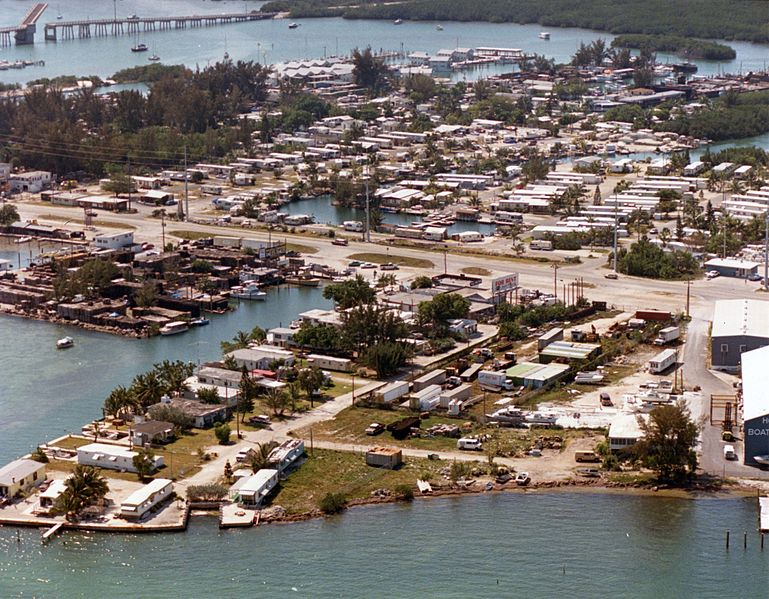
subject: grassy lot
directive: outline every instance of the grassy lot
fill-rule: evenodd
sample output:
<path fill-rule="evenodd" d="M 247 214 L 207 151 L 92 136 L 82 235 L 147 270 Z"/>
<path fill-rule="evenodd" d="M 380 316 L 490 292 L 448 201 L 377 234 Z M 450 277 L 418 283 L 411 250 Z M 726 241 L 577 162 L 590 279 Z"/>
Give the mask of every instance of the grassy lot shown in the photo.
<path fill-rule="evenodd" d="M 287 251 L 293 251 L 305 254 L 315 254 L 320 250 L 316 247 L 291 242 L 286 244 Z"/>
<path fill-rule="evenodd" d="M 434 268 L 435 264 L 429 260 L 396 255 L 368 252 L 355 253 L 348 256 L 348 260 L 356 260 L 378 264 L 383 264 L 391 262 L 397 265 L 418 268 Z"/>
<path fill-rule="evenodd" d="M 324 422 L 312 428 L 313 435 L 317 438 L 331 441 L 372 444 L 377 443 L 394 446 L 434 450 L 456 450 L 456 439 L 446 437 L 424 438 L 415 438 L 403 440 L 395 440 L 389 432 L 385 432 L 378 436 L 374 437 L 365 434 L 365 430 L 371 423 L 376 422 L 386 425 L 413 414 L 399 411 L 381 410 L 372 408 L 352 407 L 342 411 L 332 420 Z M 426 429 L 433 425 L 446 423 L 451 424 L 462 424 L 461 420 L 452 419 L 436 416 L 432 416 L 422 421 L 421 428 Z M 298 436 L 307 436 L 306 431 L 297 431 Z"/>
<path fill-rule="evenodd" d="M 460 272 L 470 275 L 481 276 L 487 276 L 491 275 L 491 271 L 485 268 L 479 267 L 465 267 L 467 268 L 462 268 Z"/>
<path fill-rule="evenodd" d="M 317 502 L 329 492 L 344 494 L 348 500 L 367 498 L 373 490 L 381 488 L 393 489 L 396 485 L 405 484 L 414 487 L 418 478 L 437 478 L 438 471 L 447 464 L 446 462 L 412 458 L 407 458 L 402 468 L 395 470 L 370 467 L 366 465 L 364 456 L 356 453 L 314 449 L 309 455 L 308 459 L 300 468 L 281 483 L 272 503 L 283 506 L 290 513 L 304 512 L 317 508 Z"/>
<path fill-rule="evenodd" d="M 173 443 L 153 449 L 156 455 L 164 456 L 165 467 L 158 472 L 158 476 L 175 480 L 193 475 L 197 472 L 204 461 L 203 453 L 216 453 L 219 446 L 212 429 L 193 429 L 177 438 Z M 234 438 L 235 423 L 231 421 L 230 425 Z"/>
<path fill-rule="evenodd" d="M 94 442 L 92 437 L 88 439 L 77 437 L 70 436 L 59 440 L 61 441 L 56 442 L 55 446 L 65 449 L 76 449 L 80 447 Z"/>
<path fill-rule="evenodd" d="M 177 237 L 181 239 L 191 240 L 196 240 L 210 237 L 213 235 L 210 233 L 198 231 L 184 230 L 171 230 L 167 232 L 171 236 Z"/>

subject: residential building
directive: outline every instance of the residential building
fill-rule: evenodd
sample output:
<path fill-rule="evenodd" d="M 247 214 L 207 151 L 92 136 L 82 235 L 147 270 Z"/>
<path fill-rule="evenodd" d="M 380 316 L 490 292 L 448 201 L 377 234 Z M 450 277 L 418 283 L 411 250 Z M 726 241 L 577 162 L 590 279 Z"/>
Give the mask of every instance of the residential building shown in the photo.
<path fill-rule="evenodd" d="M 274 466 L 281 474 L 293 465 L 300 457 L 304 455 L 305 449 L 304 441 L 300 439 L 289 439 L 280 444 L 277 448 L 276 446 L 269 455 L 269 463 Z"/>
<path fill-rule="evenodd" d="M 103 443 L 93 443 L 77 448 L 77 458 L 78 464 L 92 466 L 107 469 L 130 472 L 138 472 L 133 463 L 133 459 L 139 453 L 122 446 L 111 445 Z M 162 456 L 154 456 L 153 472 L 164 465 L 164 460 Z"/>
<path fill-rule="evenodd" d="M 152 420 L 135 423 L 131 431 L 131 441 L 134 446 L 142 447 L 157 444 L 167 443 L 174 439 L 175 435 L 175 428 L 173 424 L 168 422 Z"/>
<path fill-rule="evenodd" d="M 639 416 L 635 414 L 618 414 L 612 421 L 610 425 L 608 436 L 609 447 L 612 452 L 626 452 L 640 440 L 644 434 L 638 420 Z"/>
<path fill-rule="evenodd" d="M 94 244 L 100 249 L 111 249 L 113 250 L 133 246 L 134 244 L 134 232 L 123 232 L 121 233 L 96 235 L 94 238 Z"/>
<path fill-rule="evenodd" d="M 20 493 L 24 493 L 35 487 L 40 485 L 46 479 L 45 464 L 30 459 L 22 458 L 11 462 L 0 469 L 0 498 L 12 498 Z"/>
<path fill-rule="evenodd" d="M 29 171 L 31 172 L 19 173 L 10 175 L 9 182 L 11 190 L 17 192 L 23 192 L 38 193 L 50 186 L 52 176 L 50 172 L 44 171 Z"/>
<path fill-rule="evenodd" d="M 738 278 L 746 278 L 751 275 L 756 275 L 759 271 L 760 263 L 746 260 L 731 258 L 716 258 L 706 261 L 704 265 L 707 271 L 717 271 L 721 276 Z"/>
<path fill-rule="evenodd" d="M 173 489 L 172 481 L 168 479 L 160 478 L 152 481 L 134 492 L 121 502 L 120 509 L 120 514 L 123 518 L 136 520 L 140 519 L 150 510 L 172 495 Z"/>
<path fill-rule="evenodd" d="M 279 482 L 279 474 L 278 470 L 272 469 L 262 469 L 252 476 L 240 478 L 231 488 L 231 496 L 240 503 L 249 506 L 258 506 L 270 493 Z"/>
<path fill-rule="evenodd" d="M 208 428 L 219 422 L 225 422 L 230 414 L 230 407 L 224 404 L 208 404 L 192 399 L 172 398 L 174 399 L 164 399 L 162 402 L 170 406 L 177 408 L 193 420 L 193 426 L 197 428 Z"/>
<path fill-rule="evenodd" d="M 238 349 L 228 353 L 227 356 L 232 356 L 239 368 L 245 367 L 249 370 L 257 369 L 262 370 L 268 369 L 271 363 L 282 360 L 284 364 L 290 366 L 294 361 L 294 354 L 291 352 L 278 347 L 265 345 L 262 345 L 251 348 Z"/>

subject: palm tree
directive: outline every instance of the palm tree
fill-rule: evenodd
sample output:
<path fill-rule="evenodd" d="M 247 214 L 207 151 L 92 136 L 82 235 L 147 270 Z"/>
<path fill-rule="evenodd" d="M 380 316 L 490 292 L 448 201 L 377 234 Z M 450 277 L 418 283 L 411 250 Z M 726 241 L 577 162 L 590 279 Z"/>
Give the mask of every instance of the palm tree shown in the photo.
<path fill-rule="evenodd" d="M 192 363 L 186 363 L 180 360 L 173 361 L 165 360 L 159 364 L 155 364 L 153 368 L 164 387 L 165 393 L 174 394 L 179 394 L 189 388 L 184 381 L 191 376 L 194 370 Z"/>
<path fill-rule="evenodd" d="M 111 391 L 110 395 L 106 399 L 103 406 L 105 413 L 114 417 L 119 418 L 136 408 L 140 405 L 137 401 L 133 391 L 121 385 Z"/>
<path fill-rule="evenodd" d="M 302 395 L 302 389 L 298 382 L 291 382 L 286 386 L 286 390 L 288 398 L 291 411 L 296 412 L 297 404 Z"/>
<path fill-rule="evenodd" d="M 92 466 L 85 466 L 77 464 L 74 469 L 73 473 L 65 482 L 65 490 L 57 500 L 56 506 L 59 511 L 63 512 L 68 520 L 77 519 L 82 509 L 97 502 L 105 497 L 109 490 L 107 482 L 100 474 L 98 469 Z"/>
<path fill-rule="evenodd" d="M 270 441 L 265 443 L 257 443 L 255 449 L 249 454 L 248 461 L 250 467 L 253 473 L 266 468 L 270 465 L 269 457 L 272 451 L 278 444 L 274 441 Z"/>
<path fill-rule="evenodd" d="M 272 411 L 274 416 L 278 417 L 282 416 L 286 408 L 287 402 L 287 393 L 282 389 L 270 389 L 265 396 L 265 402 Z"/>
<path fill-rule="evenodd" d="M 135 400 L 139 406 L 146 407 L 159 403 L 164 393 L 164 387 L 156 372 L 151 371 L 136 376 L 131 385 L 130 389 Z"/>

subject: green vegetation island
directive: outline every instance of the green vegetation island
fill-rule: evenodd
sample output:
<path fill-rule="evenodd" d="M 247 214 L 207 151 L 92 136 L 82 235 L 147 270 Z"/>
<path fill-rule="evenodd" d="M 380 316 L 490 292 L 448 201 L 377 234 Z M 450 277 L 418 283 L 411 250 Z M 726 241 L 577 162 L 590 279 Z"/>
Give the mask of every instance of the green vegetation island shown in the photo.
<path fill-rule="evenodd" d="M 587 0 L 577 3 L 570 0 L 484 0 L 470 3 L 454 0 L 408 0 L 396 3 L 377 3 L 370 0 L 278 0 L 264 4 L 262 11 L 288 11 L 292 18 L 337 17 L 356 19 L 402 19 L 432 21 L 479 21 L 499 23 L 510 22 L 523 24 L 538 23 L 550 27 L 575 27 L 606 31 L 616 34 L 637 33 L 715 39 L 734 39 L 769 44 L 769 5 L 766 0 L 747 0 L 736 2 L 725 0 L 692 0 L 685 2 L 671 2 L 664 0 L 649 0 L 642 2 L 627 0 Z"/>
<path fill-rule="evenodd" d="M 736 50 L 727 45 L 711 41 L 686 38 L 681 36 L 669 35 L 623 34 L 616 37 L 612 42 L 612 47 L 640 49 L 645 48 L 658 52 L 671 52 L 688 59 L 699 59 L 719 61 L 736 59 Z"/>

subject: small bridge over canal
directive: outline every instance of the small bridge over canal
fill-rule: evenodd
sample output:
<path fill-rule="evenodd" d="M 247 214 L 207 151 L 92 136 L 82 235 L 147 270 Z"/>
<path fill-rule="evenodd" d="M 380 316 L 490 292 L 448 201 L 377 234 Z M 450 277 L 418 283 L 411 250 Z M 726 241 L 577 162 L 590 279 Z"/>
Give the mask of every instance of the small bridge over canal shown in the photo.
<path fill-rule="evenodd" d="M 36 27 L 37 22 L 47 8 L 48 3 L 37 3 L 28 12 L 20 24 L 14 27 L 0 28 L 0 47 L 10 47 L 14 38 L 17 45 L 29 44 L 33 44 Z"/>
<path fill-rule="evenodd" d="M 140 18 L 135 16 L 115 19 L 92 19 L 73 21 L 59 21 L 45 24 L 44 30 L 45 40 L 50 41 L 81 39 L 146 32 L 195 28 L 225 24 L 270 19 L 274 18 L 278 13 L 268 13 L 256 11 L 184 16 L 172 16 Z"/>

